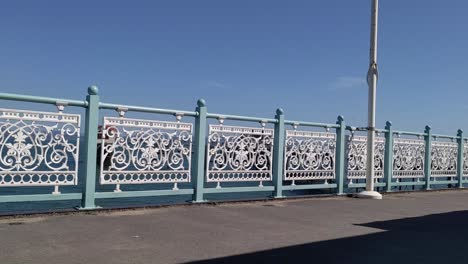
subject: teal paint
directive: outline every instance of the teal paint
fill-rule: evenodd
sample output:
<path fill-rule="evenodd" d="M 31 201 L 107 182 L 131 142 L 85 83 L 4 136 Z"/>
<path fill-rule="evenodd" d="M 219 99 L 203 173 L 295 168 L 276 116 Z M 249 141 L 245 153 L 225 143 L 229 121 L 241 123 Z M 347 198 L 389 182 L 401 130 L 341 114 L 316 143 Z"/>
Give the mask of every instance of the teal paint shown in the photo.
<path fill-rule="evenodd" d="M 193 202 L 199 203 L 200 202 L 204 202 L 204 189 L 205 167 L 206 148 L 207 134 L 207 109 L 205 100 L 199 99 L 197 103 L 196 111 L 198 114 L 195 119 L 195 126 L 193 147 L 192 168 L 191 172 L 195 190 L 194 188 Z"/>
<path fill-rule="evenodd" d="M 345 170 L 345 149 L 346 141 L 345 143 L 346 125 L 344 120 L 344 116 L 338 116 L 336 124 L 340 126 L 336 130 L 336 153 L 335 172 L 337 188 L 337 195 L 343 195 L 344 186 Z"/>
<path fill-rule="evenodd" d="M 273 182 L 275 187 L 274 194 L 274 198 L 283 198 L 283 184 L 284 162 L 284 153 L 285 131 L 285 125 L 284 112 L 281 108 L 277 108 L 275 117 L 276 121 L 274 132 L 273 161 L 272 167 L 273 171 Z"/>
<path fill-rule="evenodd" d="M 300 185 L 287 185 L 283 186 L 283 190 L 302 190 L 321 189 L 332 189 L 337 188 L 337 184 L 302 184 Z"/>
<path fill-rule="evenodd" d="M 80 209 L 85 210 L 90 210 L 98 208 L 95 203 L 95 189 L 97 173 L 97 139 L 98 133 L 99 111 L 99 92 L 97 86 L 90 86 L 88 89 L 88 95 L 86 99 L 88 106 L 86 110 L 85 131 L 85 144 L 84 155 L 85 155 L 83 167 L 84 171 L 82 204 Z"/>
<path fill-rule="evenodd" d="M 15 202 L 29 202 L 48 201 L 52 201 L 73 200 L 78 200 L 82 199 L 82 194 L 80 193 L 63 193 L 59 195 L 49 194 L 40 194 L 18 195 L 6 195 L 0 196 L 0 203 Z"/>
<path fill-rule="evenodd" d="M 431 181 L 430 183 L 431 175 L 431 148 L 432 136 L 431 127 L 426 125 L 425 130 L 425 156 L 424 165 L 425 183 L 426 181 L 425 188 L 426 190 L 430 190 L 431 186 Z"/>
<path fill-rule="evenodd" d="M 392 123 L 389 121 L 386 122 L 386 126 L 385 128 L 387 131 L 385 135 L 385 143 L 384 164 L 384 172 L 386 187 L 386 192 L 390 192 L 392 191 L 392 187 L 393 165 L 393 132 Z"/>
<path fill-rule="evenodd" d="M 274 186 L 264 186 L 262 187 L 256 186 L 252 187 L 237 187 L 217 188 L 208 188 L 204 189 L 204 193 L 232 193 L 251 192 L 272 192 L 276 189 L 275 188 Z"/>
<path fill-rule="evenodd" d="M 96 192 L 94 197 L 98 199 L 103 198 L 119 198 L 142 197 L 159 196 L 182 195 L 191 195 L 195 192 L 194 191 L 193 189 L 181 189 L 177 190 L 159 190 L 137 191 L 132 191 L 110 192 Z"/>
<path fill-rule="evenodd" d="M 459 129 L 457 134 L 458 140 L 457 159 L 457 168 L 458 186 L 459 188 L 463 188 L 463 177 L 464 157 L 464 148 L 463 131 L 460 129 Z"/>

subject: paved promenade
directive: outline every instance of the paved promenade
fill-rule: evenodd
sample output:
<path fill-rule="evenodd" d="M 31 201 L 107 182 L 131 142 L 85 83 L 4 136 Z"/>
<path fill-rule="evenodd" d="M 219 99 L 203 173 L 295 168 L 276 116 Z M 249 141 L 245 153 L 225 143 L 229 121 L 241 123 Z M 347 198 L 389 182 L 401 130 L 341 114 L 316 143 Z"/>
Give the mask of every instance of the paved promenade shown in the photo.
<path fill-rule="evenodd" d="M 340 197 L 213 205 L 199 205 L 96 213 L 29 217 L 0 219 L 0 264 L 29 263 L 97 263 L 200 263 L 204 264 L 219 263 L 413 263 L 468 263 L 468 191 L 444 191 L 437 192 L 394 194 L 384 196 L 384 200 L 378 201 Z"/>

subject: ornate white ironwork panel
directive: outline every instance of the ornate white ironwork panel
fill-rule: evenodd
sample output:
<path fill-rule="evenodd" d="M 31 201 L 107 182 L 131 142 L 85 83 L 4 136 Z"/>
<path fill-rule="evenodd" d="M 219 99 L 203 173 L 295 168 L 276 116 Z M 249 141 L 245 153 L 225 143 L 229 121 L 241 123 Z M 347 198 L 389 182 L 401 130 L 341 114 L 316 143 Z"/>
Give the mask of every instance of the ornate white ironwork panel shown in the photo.
<path fill-rule="evenodd" d="M 286 132 L 284 178 L 286 180 L 300 180 L 323 179 L 335 179 L 335 161 L 336 139 L 336 133 L 330 133 L 305 131 L 287 130 Z"/>
<path fill-rule="evenodd" d="M 463 153 L 464 157 L 463 164 L 463 176 L 468 176 L 468 144 L 466 143 L 464 143 L 463 148 Z"/>
<path fill-rule="evenodd" d="M 352 135 L 347 137 L 347 179 L 366 179 L 367 149 L 367 136 L 358 136 Z M 375 137 L 374 154 L 374 158 L 375 178 L 383 178 L 384 158 L 385 142 L 385 138 L 381 137 Z"/>
<path fill-rule="evenodd" d="M 393 146 L 393 178 L 417 178 L 424 177 L 424 168 L 425 146 L 425 140 L 419 140 L 405 139 L 395 138 Z"/>
<path fill-rule="evenodd" d="M 207 182 L 229 182 L 252 181 L 267 181 L 271 180 L 272 174 L 272 158 L 273 140 L 274 134 L 273 129 L 245 127 L 217 125 L 209 125 L 209 132 L 207 158 Z"/>
<path fill-rule="evenodd" d="M 457 176 L 456 166 L 457 162 L 457 152 L 458 144 L 453 142 L 432 142 L 431 151 L 431 177 L 448 177 L 446 176 L 452 177 Z"/>
<path fill-rule="evenodd" d="M 80 123 L 80 116 L 75 114 L 69 114 L 20 110 L 0 109 L 0 187 L 15 186 L 48 186 L 71 185 L 77 184 L 77 178 L 79 147 Z"/>
<path fill-rule="evenodd" d="M 132 184 L 155 183 L 166 183 L 189 182 L 190 178 L 191 155 L 192 141 L 192 124 L 188 123 L 158 121 L 124 118 L 104 117 L 103 130 L 103 137 L 101 145 L 101 171 L 100 180 L 101 184 Z"/>

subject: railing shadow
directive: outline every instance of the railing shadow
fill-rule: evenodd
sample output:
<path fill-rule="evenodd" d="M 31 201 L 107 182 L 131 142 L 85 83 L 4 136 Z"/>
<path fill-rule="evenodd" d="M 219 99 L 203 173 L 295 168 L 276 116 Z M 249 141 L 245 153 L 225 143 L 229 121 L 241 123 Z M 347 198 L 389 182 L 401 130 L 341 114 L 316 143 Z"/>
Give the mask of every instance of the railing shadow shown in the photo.
<path fill-rule="evenodd" d="M 189 262 L 195 264 L 236 263 L 318 263 L 322 264 L 333 263 L 344 263 L 348 264 L 361 263 L 376 263 L 381 264 L 394 263 L 422 263 L 426 264 L 439 263 L 468 263 L 468 211 L 457 211 L 448 213 L 429 215 L 425 216 L 362 224 L 358 225 L 386 230 L 382 232 L 346 238 L 311 243 L 244 254 L 213 259 Z"/>

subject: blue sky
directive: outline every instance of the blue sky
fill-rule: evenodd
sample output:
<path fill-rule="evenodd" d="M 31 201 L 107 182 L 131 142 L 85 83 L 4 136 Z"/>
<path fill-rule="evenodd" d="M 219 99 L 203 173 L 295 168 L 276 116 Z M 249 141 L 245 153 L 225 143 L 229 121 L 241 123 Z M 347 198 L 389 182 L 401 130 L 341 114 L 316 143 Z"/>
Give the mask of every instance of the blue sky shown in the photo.
<path fill-rule="evenodd" d="M 367 86 L 364 80 L 368 65 L 370 1 L 364 0 L 266 1 L 198 1 L 11 1 L 2 3 L 0 10 L 0 26 L 2 37 L 0 43 L 0 76 L 1 92 L 5 92 L 80 99 L 84 98 L 88 84 L 97 84 L 100 88 L 102 101 L 187 110 L 193 110 L 198 98 L 205 98 L 210 112 L 272 117 L 277 106 L 284 109 L 288 119 L 334 123 L 340 113 L 353 125 L 365 126 L 367 116 Z M 430 124 L 436 133 L 455 134 L 459 127 L 468 132 L 468 47 L 468 15 L 468 2 L 460 0 L 437 1 L 419 0 L 380 0 L 379 62 L 380 76 L 377 95 L 377 125 L 382 128 L 387 120 L 391 120 L 396 129 L 422 131 L 426 124 Z"/>

